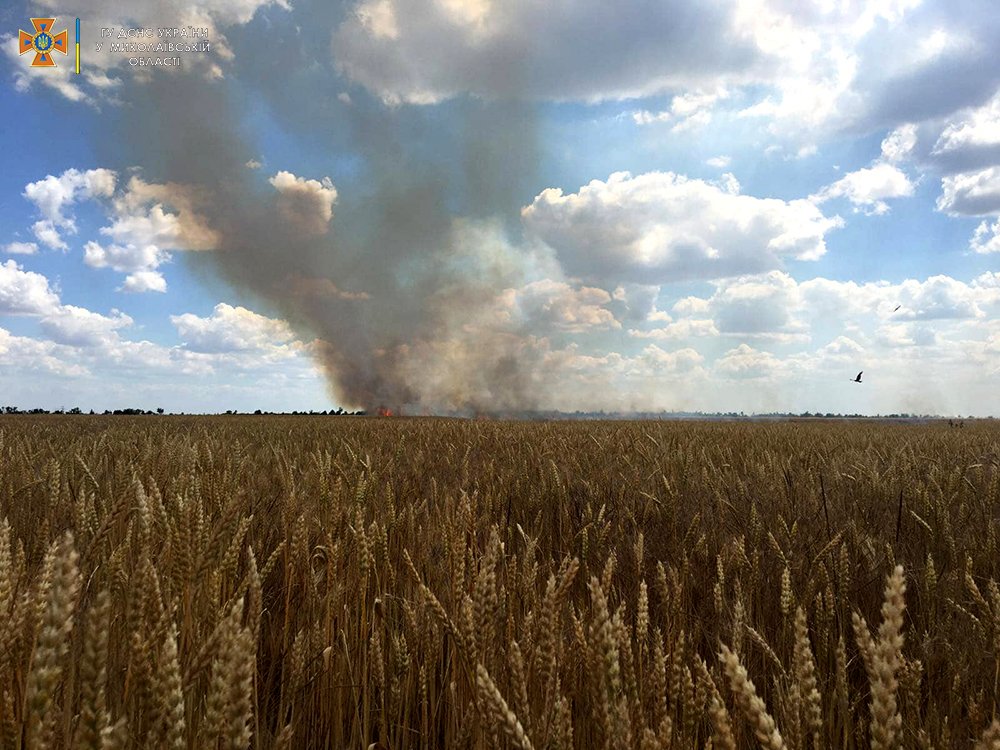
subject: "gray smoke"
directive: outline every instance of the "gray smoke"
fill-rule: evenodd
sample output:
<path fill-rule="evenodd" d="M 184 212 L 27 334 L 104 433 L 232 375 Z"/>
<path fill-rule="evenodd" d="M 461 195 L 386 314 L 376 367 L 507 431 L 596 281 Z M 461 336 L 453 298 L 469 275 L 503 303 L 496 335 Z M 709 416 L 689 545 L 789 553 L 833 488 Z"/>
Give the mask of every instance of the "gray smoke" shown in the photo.
<path fill-rule="evenodd" d="M 256 45 L 252 30 L 230 33 L 238 60 L 253 55 L 238 81 L 210 81 L 196 75 L 160 76 L 145 84 L 129 83 L 122 99 L 129 103 L 105 147 L 121 164 L 140 164 L 147 180 L 194 185 L 212 196 L 199 210 L 222 239 L 216 252 L 183 254 L 193 266 L 220 273 L 228 282 L 270 303 L 306 338 L 320 339 L 315 351 L 336 401 L 352 407 L 407 406 L 421 409 L 481 411 L 535 408 L 532 371 L 540 364 L 518 337 L 481 323 L 483 313 L 501 290 L 519 285 L 532 261 L 519 246 L 517 217 L 536 158 L 535 118 L 530 106 L 514 99 L 490 102 L 468 99 L 429 109 L 390 106 L 352 89 L 350 102 L 337 100 L 346 83 L 335 78 L 328 49 L 323 60 L 316 39 L 302 41 L 290 24 L 268 30 L 267 45 Z M 294 220 L 298 209 L 278 202 L 274 189 L 244 165 L 260 153 L 246 124 L 253 106 L 267 104 L 279 124 L 314 152 L 351 161 L 357 172 L 347 183 L 337 180 L 338 199 L 328 233 L 306 231 Z M 268 175 L 286 167 L 268 163 Z"/>

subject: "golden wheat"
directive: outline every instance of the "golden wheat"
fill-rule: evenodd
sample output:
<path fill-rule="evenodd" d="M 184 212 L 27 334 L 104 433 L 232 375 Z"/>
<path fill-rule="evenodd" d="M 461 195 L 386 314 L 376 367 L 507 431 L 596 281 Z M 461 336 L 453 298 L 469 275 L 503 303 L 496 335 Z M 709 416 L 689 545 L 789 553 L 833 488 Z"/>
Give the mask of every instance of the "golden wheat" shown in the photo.
<path fill-rule="evenodd" d="M 233 749 L 316 748 L 667 748 L 997 748 L 1000 728 L 1000 430 L 987 421 L 956 431 L 939 424 L 818 423 L 526 423 L 421 419 L 303 418 L 70 418 L 11 416 L 0 420 L 0 747 Z"/>

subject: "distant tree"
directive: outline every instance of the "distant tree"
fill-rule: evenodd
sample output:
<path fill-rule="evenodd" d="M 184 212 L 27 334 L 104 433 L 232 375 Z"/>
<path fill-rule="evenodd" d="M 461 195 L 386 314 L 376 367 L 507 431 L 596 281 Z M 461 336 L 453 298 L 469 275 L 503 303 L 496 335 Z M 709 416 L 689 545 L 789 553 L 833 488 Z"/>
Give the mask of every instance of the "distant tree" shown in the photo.
<path fill-rule="evenodd" d="M 263 412 L 259 409 L 256 409 L 254 412 L 255 415 L 261 415 L 262 413 Z"/>
<path fill-rule="evenodd" d="M 160 407 L 156 409 L 157 414 L 161 415 L 164 414 L 164 408 L 162 407 Z"/>
<path fill-rule="evenodd" d="M 69 410 L 69 414 L 77 415 L 82 414 L 82 411 L 80 407 L 74 407 Z"/>

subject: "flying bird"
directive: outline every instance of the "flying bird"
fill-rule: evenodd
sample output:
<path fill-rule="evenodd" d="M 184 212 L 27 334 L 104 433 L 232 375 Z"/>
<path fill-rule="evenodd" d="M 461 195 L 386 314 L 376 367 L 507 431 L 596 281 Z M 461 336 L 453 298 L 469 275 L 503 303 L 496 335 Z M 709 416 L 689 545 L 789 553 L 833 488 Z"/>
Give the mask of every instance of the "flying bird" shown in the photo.
<path fill-rule="evenodd" d="M 901 305 L 897 305 L 892 312 L 894 313 L 894 312 L 898 311 L 901 307 Z"/>
<path fill-rule="evenodd" d="M 862 381 L 862 377 L 863 371 L 862 371 L 857 374 L 856 378 L 852 379 L 852 382 L 861 383 Z"/>

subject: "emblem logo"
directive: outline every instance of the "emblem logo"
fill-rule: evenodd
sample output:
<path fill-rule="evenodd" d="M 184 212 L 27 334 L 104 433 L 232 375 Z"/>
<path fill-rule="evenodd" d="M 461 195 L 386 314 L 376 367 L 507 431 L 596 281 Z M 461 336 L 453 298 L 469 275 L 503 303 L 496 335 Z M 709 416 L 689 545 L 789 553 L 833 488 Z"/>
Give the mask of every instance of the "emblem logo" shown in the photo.
<path fill-rule="evenodd" d="M 35 55 L 31 67 L 57 67 L 52 53 L 58 52 L 64 55 L 68 54 L 68 30 L 63 30 L 57 34 L 53 32 L 54 18 L 32 18 L 31 22 L 34 28 L 34 34 L 19 29 L 19 55 L 34 51 Z"/>

